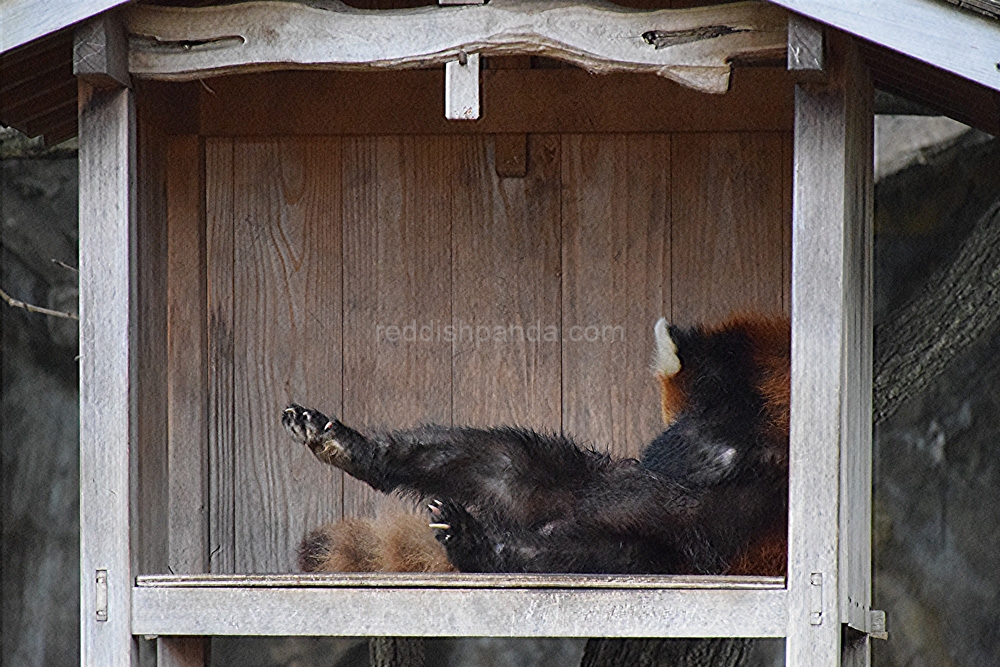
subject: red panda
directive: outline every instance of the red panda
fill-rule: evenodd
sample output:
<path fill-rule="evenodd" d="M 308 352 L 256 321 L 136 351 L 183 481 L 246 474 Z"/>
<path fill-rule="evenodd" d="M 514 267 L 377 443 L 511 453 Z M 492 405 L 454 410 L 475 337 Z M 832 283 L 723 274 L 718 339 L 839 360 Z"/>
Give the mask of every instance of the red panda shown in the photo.
<path fill-rule="evenodd" d="M 315 410 L 290 405 L 281 420 L 295 440 L 309 447 L 320 461 L 339 467 L 383 493 L 400 492 L 426 501 L 430 520 L 414 515 L 374 523 L 354 520 L 326 526 L 307 536 L 300 547 L 299 564 L 304 571 L 410 571 L 754 574 L 783 575 L 786 555 L 790 338 L 788 319 L 739 315 L 716 327 L 677 328 L 662 319 L 655 326 L 656 350 L 653 369 L 660 383 L 665 430 L 646 446 L 639 459 L 616 459 L 560 435 L 548 435 L 513 427 L 485 429 L 428 425 L 411 430 L 363 434 Z"/>

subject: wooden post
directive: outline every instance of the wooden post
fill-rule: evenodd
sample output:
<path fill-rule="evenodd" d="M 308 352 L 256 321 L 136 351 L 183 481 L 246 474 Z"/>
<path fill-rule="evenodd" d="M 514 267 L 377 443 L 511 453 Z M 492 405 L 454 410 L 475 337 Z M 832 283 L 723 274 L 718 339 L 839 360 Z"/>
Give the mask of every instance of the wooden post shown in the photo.
<path fill-rule="evenodd" d="M 868 636 L 842 642 L 842 623 L 865 632 L 870 605 L 871 401 L 871 246 L 872 92 L 870 80 L 849 37 L 831 33 L 828 81 L 822 84 L 800 84 L 796 89 L 792 280 L 792 392 L 790 456 L 789 599 L 786 662 L 789 667 L 868 663 Z"/>
<path fill-rule="evenodd" d="M 132 572 L 130 541 L 131 452 L 134 445 L 135 380 L 133 373 L 134 332 L 129 324 L 135 304 L 135 165 L 136 155 L 134 94 L 127 88 L 108 84 L 116 79 L 108 73 L 123 66 L 107 52 L 89 55 L 87 62 L 108 64 L 103 73 L 76 60 L 74 69 L 79 73 L 80 364 L 81 580 L 81 664 L 125 667 L 138 664 L 138 652 L 130 631 Z M 90 44 L 108 43 L 94 37 L 93 25 L 77 33 Z M 117 50 L 119 59 L 126 52 Z"/>

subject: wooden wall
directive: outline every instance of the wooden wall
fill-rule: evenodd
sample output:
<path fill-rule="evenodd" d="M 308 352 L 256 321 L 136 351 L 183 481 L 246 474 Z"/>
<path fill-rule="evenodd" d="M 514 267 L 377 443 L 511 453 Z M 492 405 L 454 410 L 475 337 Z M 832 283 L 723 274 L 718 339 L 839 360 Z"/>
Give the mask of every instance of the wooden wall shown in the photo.
<path fill-rule="evenodd" d="M 566 133 L 551 131 L 503 135 L 453 128 L 450 133 L 288 133 L 276 135 L 247 124 L 241 134 L 232 121 L 218 133 L 220 99 L 209 99 L 202 108 L 201 131 L 209 136 L 173 138 L 172 155 L 186 145 L 195 179 L 182 169 L 168 178 L 168 225 L 187 225 L 203 247 L 172 246 L 171 265 L 183 267 L 193 251 L 206 257 L 207 271 L 192 268 L 169 277 L 177 298 L 203 300 L 199 315 L 170 321 L 170 333 L 192 351 L 170 360 L 167 383 L 189 399 L 168 412 L 171 432 L 184 432 L 192 457 L 207 451 L 208 479 L 199 467 L 186 482 L 171 475 L 171 495 L 207 487 L 203 511 L 208 517 L 208 569 L 213 572 L 294 572 L 294 549 L 305 532 L 325 520 L 373 512 L 383 501 L 294 445 L 280 429 L 280 410 L 291 401 L 317 407 L 353 425 L 400 427 L 425 422 L 483 425 L 509 423 L 568 433 L 622 455 L 634 455 L 660 428 L 656 386 L 649 370 L 653 323 L 661 314 L 680 324 L 717 320 L 734 310 L 788 312 L 791 133 L 770 116 L 757 123 L 725 109 L 721 97 L 698 96 L 707 113 L 734 120 L 711 131 L 649 127 L 645 120 L 626 132 L 628 120 L 589 118 L 588 132 L 580 132 L 579 112 Z M 526 176 L 498 177 L 495 152 L 517 151 L 526 146 Z M 200 569 L 190 559 L 170 564 L 174 572 Z M 189 205 L 194 188 L 204 207 Z M 250 109 L 250 118 L 276 112 Z"/>

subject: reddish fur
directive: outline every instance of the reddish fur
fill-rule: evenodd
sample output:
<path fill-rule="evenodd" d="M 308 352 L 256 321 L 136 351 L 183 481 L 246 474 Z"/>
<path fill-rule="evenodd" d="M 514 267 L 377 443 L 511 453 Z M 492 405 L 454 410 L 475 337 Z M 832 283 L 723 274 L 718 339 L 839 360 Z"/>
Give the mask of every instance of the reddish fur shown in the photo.
<path fill-rule="evenodd" d="M 444 550 L 428 528 L 426 518 L 407 514 L 379 518 L 373 521 L 354 519 L 324 526 L 307 537 L 300 549 L 300 565 L 304 571 L 376 571 L 439 572 L 456 571 L 448 561 Z M 787 445 L 789 428 L 790 378 L 790 328 L 787 318 L 737 314 L 713 330 L 742 330 L 749 336 L 755 357 L 754 361 L 764 372 L 757 388 L 763 398 L 770 424 L 767 435 L 773 444 L 774 463 L 787 469 Z M 728 570 L 727 574 L 784 575 L 786 571 L 787 549 L 787 516 L 777 517 L 767 531 L 751 544 Z M 658 373 L 661 389 L 661 404 L 664 421 L 669 424 L 685 407 L 688 399 L 684 387 L 684 368 L 670 378 Z"/>
<path fill-rule="evenodd" d="M 310 534 L 303 542 L 299 552 L 299 566 L 305 572 L 450 572 L 456 570 L 448 561 L 444 548 L 437 542 L 427 524 L 426 518 L 413 514 L 392 514 L 373 519 L 351 519 L 325 525 Z"/>

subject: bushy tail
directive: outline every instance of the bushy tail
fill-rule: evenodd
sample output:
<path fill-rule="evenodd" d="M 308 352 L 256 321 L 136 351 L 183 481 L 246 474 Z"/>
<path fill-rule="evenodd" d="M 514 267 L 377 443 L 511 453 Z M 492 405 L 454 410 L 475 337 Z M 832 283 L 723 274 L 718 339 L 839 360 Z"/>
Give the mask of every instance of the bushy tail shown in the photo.
<path fill-rule="evenodd" d="M 349 519 L 325 525 L 307 535 L 299 547 L 298 558 L 299 568 L 305 572 L 453 572 L 457 569 L 449 563 L 445 550 L 437 541 L 428 526 L 426 517 L 411 514 L 397 513 L 370 519 Z"/>

